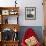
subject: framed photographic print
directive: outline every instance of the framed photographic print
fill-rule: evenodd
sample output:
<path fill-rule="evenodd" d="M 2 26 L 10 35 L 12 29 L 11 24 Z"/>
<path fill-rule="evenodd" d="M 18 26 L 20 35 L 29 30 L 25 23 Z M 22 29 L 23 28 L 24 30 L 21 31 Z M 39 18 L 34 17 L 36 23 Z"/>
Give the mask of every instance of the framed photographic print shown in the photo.
<path fill-rule="evenodd" d="M 28 20 L 35 20 L 36 18 L 36 7 L 25 7 L 25 19 Z"/>
<path fill-rule="evenodd" d="M 2 15 L 9 15 L 9 10 L 2 10 Z"/>

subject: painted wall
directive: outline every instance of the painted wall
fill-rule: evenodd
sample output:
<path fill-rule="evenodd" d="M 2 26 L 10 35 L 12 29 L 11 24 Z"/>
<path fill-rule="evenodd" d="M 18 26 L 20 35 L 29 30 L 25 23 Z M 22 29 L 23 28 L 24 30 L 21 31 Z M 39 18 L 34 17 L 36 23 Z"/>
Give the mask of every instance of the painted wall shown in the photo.
<path fill-rule="evenodd" d="M 43 11 L 42 0 L 20 0 L 22 1 L 18 0 L 17 1 L 18 4 L 16 5 L 19 6 L 19 16 L 20 14 L 19 18 L 19 22 L 20 26 L 43 26 L 44 22 L 43 24 Z M 36 7 L 36 20 L 25 20 L 25 7 Z M 0 0 L 0 6 L 4 7 L 5 5 L 5 7 L 9 6 L 7 7 L 11 6 L 15 6 L 15 5 L 14 1 L 16 0 L 8 0 L 10 1 L 6 0 Z M 11 16 L 10 18 L 12 18 Z M 10 20 L 10 19 L 9 18 L 9 20 Z M 13 20 L 13 22 L 14 22 L 14 21 Z"/>
<path fill-rule="evenodd" d="M 22 2 L 20 4 L 20 13 L 19 24 L 23 26 L 43 26 L 43 11 L 42 0 L 22 0 L 18 2 Z M 25 7 L 36 7 L 36 20 L 25 20 Z M 20 19 L 21 17 L 21 21 Z"/>

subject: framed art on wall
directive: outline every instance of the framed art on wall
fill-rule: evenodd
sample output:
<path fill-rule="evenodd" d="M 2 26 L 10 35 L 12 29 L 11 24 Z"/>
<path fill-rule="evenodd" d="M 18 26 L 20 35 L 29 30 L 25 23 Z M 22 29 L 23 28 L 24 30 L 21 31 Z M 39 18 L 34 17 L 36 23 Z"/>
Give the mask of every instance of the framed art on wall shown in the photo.
<path fill-rule="evenodd" d="M 35 20 L 36 18 L 36 7 L 25 7 L 25 19 L 28 20 Z"/>
<path fill-rule="evenodd" d="M 9 10 L 2 10 L 2 15 L 9 15 Z"/>

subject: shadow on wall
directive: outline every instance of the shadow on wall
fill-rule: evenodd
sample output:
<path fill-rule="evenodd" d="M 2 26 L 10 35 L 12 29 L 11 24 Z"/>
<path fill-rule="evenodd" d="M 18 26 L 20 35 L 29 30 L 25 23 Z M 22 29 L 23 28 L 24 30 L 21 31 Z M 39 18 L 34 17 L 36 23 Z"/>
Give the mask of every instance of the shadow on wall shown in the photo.
<path fill-rule="evenodd" d="M 20 43 L 22 39 L 26 30 L 29 28 L 31 28 L 35 31 L 40 42 L 43 43 L 43 36 L 41 35 L 43 35 L 42 31 L 43 33 L 42 26 L 21 26 L 20 29 L 19 35 Z"/>

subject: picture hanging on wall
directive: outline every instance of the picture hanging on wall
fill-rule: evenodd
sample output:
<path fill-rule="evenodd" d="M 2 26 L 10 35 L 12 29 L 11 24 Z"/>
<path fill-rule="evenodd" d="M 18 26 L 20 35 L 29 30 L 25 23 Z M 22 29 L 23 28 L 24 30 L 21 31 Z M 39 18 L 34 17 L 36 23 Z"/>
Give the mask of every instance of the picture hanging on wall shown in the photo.
<path fill-rule="evenodd" d="M 25 19 L 28 20 L 35 20 L 36 18 L 36 7 L 25 7 Z"/>

